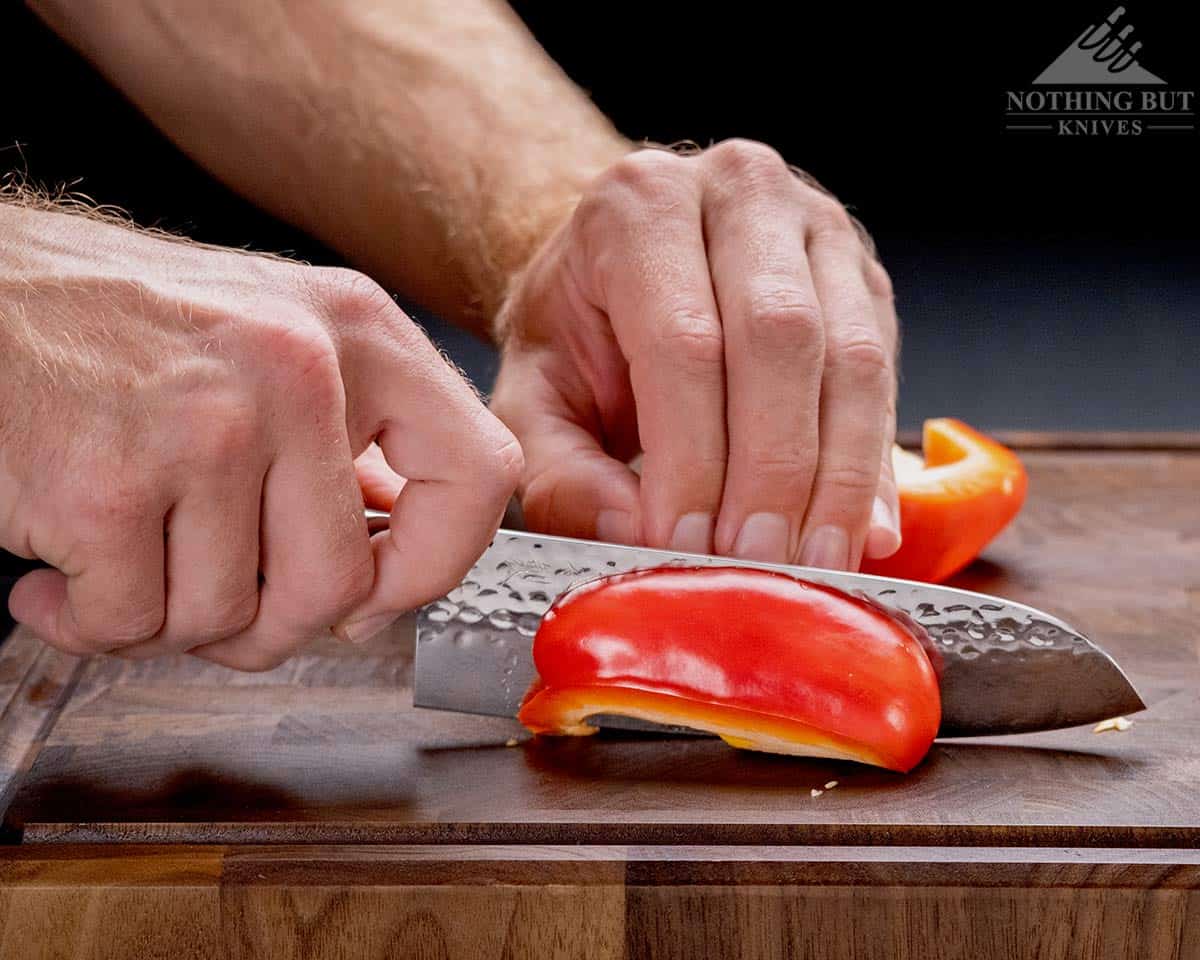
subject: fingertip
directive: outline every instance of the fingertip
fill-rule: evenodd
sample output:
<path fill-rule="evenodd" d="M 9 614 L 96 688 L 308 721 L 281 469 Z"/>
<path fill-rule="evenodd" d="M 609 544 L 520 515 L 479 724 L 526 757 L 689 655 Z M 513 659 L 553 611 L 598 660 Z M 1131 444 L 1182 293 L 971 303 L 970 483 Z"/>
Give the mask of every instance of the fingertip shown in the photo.
<path fill-rule="evenodd" d="M 869 529 L 864 546 L 864 555 L 870 559 L 883 559 L 892 555 L 899 549 L 902 539 L 895 511 L 890 503 L 881 496 L 877 496 L 873 503 Z"/>
<path fill-rule="evenodd" d="M 722 552 L 731 554 L 742 559 L 766 562 L 787 563 L 791 556 L 792 525 L 789 518 L 783 514 L 763 511 L 754 513 L 747 517 L 738 531 L 735 539 Z"/>
<path fill-rule="evenodd" d="M 864 554 L 866 558 L 874 560 L 884 559 L 891 556 L 897 552 L 901 544 L 901 538 L 898 532 L 889 528 L 872 526 L 869 531 L 864 546 Z"/>
<path fill-rule="evenodd" d="M 595 524 L 595 539 L 604 542 L 628 545 L 635 545 L 638 540 L 638 532 L 635 517 L 631 511 L 623 508 L 604 508 L 598 512 Z"/>
<path fill-rule="evenodd" d="M 702 511 L 691 511 L 679 517 L 674 526 L 668 546 L 670 550 L 684 553 L 707 554 L 711 553 L 715 526 L 715 519 L 712 514 Z"/>
<path fill-rule="evenodd" d="M 834 570 L 847 570 L 851 568 L 851 540 L 846 530 L 834 524 L 824 524 L 811 531 L 807 536 L 801 548 L 799 563 L 804 566 Z"/>

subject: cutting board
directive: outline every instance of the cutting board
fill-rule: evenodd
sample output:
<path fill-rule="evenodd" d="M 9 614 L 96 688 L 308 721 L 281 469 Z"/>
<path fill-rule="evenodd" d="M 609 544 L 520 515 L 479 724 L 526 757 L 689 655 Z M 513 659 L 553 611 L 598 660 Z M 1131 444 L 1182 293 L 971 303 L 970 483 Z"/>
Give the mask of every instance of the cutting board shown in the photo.
<path fill-rule="evenodd" d="M 989 922 L 1010 941 L 1013 956 L 1071 956 L 1079 936 L 1106 937 L 1103 956 L 1200 956 L 1200 451 L 1180 450 L 1028 450 L 1031 498 L 1021 518 L 955 584 L 1036 605 L 1070 621 L 1116 656 L 1151 707 L 1127 731 L 1096 734 L 1087 728 L 1018 737 L 941 742 L 908 777 L 843 762 L 781 758 L 732 750 L 718 740 L 608 734 L 586 739 L 531 739 L 515 722 L 413 709 L 411 703 L 412 621 L 361 647 L 325 640 L 273 672 L 243 675 L 188 658 L 132 663 L 105 657 L 83 662 L 50 650 L 19 630 L 0 651 L 1 802 L 7 847 L 0 851 L 0 920 L 36 925 L 37 908 L 19 898 L 27 884 L 91 892 L 153 886 L 160 935 L 174 905 L 200 897 L 181 917 L 202 918 L 209 893 L 218 905 L 210 935 L 248 956 L 288 956 L 315 937 L 311 917 L 381 928 L 439 956 L 622 956 L 726 943 L 746 956 L 785 956 L 800 943 L 814 956 L 851 956 L 876 933 L 892 956 L 966 956 Z M 0 937 L 0 957 L 34 955 L 14 951 L 29 940 Z M 960 924 L 963 937 L 941 937 L 943 925 Z"/>

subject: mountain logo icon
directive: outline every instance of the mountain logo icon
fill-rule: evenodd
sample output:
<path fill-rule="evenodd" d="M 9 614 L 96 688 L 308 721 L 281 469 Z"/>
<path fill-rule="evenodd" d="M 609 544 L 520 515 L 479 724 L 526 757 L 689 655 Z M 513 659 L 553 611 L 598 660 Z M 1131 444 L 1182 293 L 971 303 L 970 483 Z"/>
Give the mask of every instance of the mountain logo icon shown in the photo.
<path fill-rule="evenodd" d="M 1094 85 L 1165 85 L 1165 81 L 1146 70 L 1137 62 L 1136 55 L 1143 45 L 1140 41 L 1129 42 L 1134 27 L 1127 23 L 1118 31 L 1117 25 L 1125 15 L 1125 7 L 1117 7 L 1103 23 L 1088 28 L 1034 80 L 1034 86 L 1079 84 Z"/>

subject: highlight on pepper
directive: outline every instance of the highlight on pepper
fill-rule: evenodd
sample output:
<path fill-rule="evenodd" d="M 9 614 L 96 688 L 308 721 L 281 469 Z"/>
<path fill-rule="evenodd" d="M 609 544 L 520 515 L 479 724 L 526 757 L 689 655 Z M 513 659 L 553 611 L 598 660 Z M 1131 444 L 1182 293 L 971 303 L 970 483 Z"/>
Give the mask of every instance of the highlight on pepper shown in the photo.
<path fill-rule="evenodd" d="M 517 718 L 535 734 L 584 735 L 597 732 L 586 720 L 598 714 L 619 715 L 715 733 L 735 747 L 777 753 L 847 759 L 905 772 L 919 763 L 931 746 L 940 723 L 940 693 L 936 674 L 917 631 L 873 604 L 837 590 L 772 571 L 732 567 L 688 567 L 666 566 L 603 577 L 567 591 L 549 608 L 534 639 L 533 654 L 539 676 L 525 698 Z"/>
<path fill-rule="evenodd" d="M 1026 471 L 1014 452 L 956 419 L 942 418 L 925 421 L 923 435 L 923 458 L 895 446 L 892 461 L 898 488 L 902 542 L 899 550 L 888 558 L 862 561 L 862 573 L 929 582 L 942 582 L 971 562 L 1014 518 L 1023 505 L 1027 487 Z"/>

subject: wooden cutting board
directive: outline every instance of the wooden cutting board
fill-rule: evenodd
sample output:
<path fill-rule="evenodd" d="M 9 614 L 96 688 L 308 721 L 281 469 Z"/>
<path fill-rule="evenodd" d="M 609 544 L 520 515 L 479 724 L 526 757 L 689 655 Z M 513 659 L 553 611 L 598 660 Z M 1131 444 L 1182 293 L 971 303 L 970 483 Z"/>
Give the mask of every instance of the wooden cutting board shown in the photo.
<path fill-rule="evenodd" d="M 245 956 L 293 956 L 343 925 L 377 931 L 383 957 L 400 941 L 436 956 L 555 956 L 701 955 L 684 947 L 724 943 L 744 956 L 849 956 L 874 943 L 890 956 L 965 957 L 989 928 L 1013 947 L 1005 956 L 1071 956 L 1080 936 L 1095 938 L 1103 956 L 1200 956 L 1200 451 L 1180 450 L 1030 451 L 1031 499 L 1019 521 L 956 584 L 1033 604 L 1064 617 L 1117 657 L 1151 707 L 1127 731 L 1096 735 L 1089 729 L 939 744 L 914 774 L 903 776 L 845 763 L 788 759 L 734 751 L 719 741 L 610 735 L 581 740 L 531 740 L 516 723 L 411 708 L 412 621 L 362 647 L 326 641 L 274 671 L 249 676 L 186 658 L 139 663 L 60 656 L 19 631 L 0 651 L 0 800 L 8 846 L 0 850 L 0 921 L 35 929 L 45 901 L 21 899 L 30 885 L 124 904 L 123 931 L 155 917 L 167 950 L 187 935 Z M 0 958 L 35 954 L 4 932 Z M 88 900 L 93 934 L 108 914 Z M 202 923 L 208 896 L 217 906 L 209 929 Z M 944 925 L 959 925 L 963 937 L 941 937 Z"/>

